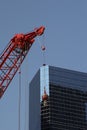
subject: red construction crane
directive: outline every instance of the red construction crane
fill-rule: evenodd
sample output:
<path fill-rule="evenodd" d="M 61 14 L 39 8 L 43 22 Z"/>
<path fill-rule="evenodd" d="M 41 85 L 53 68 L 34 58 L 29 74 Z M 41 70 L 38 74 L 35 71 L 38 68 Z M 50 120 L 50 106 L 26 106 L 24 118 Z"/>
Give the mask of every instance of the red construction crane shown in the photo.
<path fill-rule="evenodd" d="M 45 28 L 46 27 L 42 26 L 38 28 L 33 29 L 35 30 L 31 32 L 26 34 L 20 33 L 22 34 L 16 34 L 10 41 L 6 48 L 3 52 L 1 56 L 0 57 L 0 98 L 1 98 L 8 87 L 14 76 L 21 65 L 26 56 L 35 40 L 33 39 L 37 36 L 39 36 L 43 34 L 45 29 Z"/>

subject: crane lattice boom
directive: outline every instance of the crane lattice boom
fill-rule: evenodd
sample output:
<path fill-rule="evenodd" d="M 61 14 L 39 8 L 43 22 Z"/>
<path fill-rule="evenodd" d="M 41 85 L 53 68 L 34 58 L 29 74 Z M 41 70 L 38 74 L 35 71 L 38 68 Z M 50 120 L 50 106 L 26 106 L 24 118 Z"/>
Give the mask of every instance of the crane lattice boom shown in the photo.
<path fill-rule="evenodd" d="M 42 26 L 40 27 L 33 30 L 35 31 L 26 34 L 20 33 L 22 34 L 16 34 L 10 41 L 8 45 L 0 57 L 0 98 L 1 98 L 9 85 L 17 71 L 21 65 L 26 56 L 35 40 L 33 39 L 37 36 L 39 36 L 43 34 L 45 29 L 46 28 Z"/>

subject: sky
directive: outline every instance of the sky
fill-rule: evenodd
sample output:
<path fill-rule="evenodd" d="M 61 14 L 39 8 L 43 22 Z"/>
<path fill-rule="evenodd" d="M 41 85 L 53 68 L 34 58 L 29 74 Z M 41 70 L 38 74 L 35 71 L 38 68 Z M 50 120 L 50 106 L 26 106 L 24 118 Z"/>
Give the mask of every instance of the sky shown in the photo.
<path fill-rule="evenodd" d="M 21 67 L 21 82 L 22 86 L 21 95 L 21 130 L 27 130 L 28 126 L 27 125 L 27 116 L 28 116 L 26 112 L 28 108 L 28 100 L 26 100 L 28 96 L 27 91 L 30 82 L 35 74 L 42 65 L 43 63 L 43 55 L 41 50 L 40 43 L 45 44 L 46 48 L 45 54 L 46 64 L 49 65 L 68 69 L 73 70 L 79 71 L 87 73 L 87 61 L 86 57 L 87 53 L 87 0 L 43 0 L 45 1 L 39 0 L 1 0 L 0 3 L 0 55 L 3 51 L 3 50 L 6 46 L 12 37 L 17 33 L 24 33 L 31 32 L 34 28 L 39 27 L 43 25 L 45 28 L 44 36 L 39 37 L 39 42 L 37 38 L 36 39 Z M 3 97 L 1 98 L 0 103 L 0 130 L 18 130 L 18 97 L 19 77 L 19 73 L 17 73 L 8 88 Z M 26 105 L 27 107 L 24 106 Z"/>

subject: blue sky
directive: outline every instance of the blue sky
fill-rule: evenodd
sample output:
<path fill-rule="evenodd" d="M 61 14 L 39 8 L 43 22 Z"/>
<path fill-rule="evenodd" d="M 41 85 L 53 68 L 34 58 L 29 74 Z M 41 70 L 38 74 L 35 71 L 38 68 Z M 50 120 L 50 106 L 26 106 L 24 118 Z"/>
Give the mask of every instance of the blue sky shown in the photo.
<path fill-rule="evenodd" d="M 44 35 L 44 41 L 42 37 L 40 39 L 46 46 L 46 63 L 49 65 L 65 68 L 79 71 L 83 72 L 87 72 L 87 61 L 86 57 L 87 53 L 87 0 L 43 0 L 45 1 L 39 0 L 11 0 L 5 1 L 7 0 L 1 0 L 0 3 L 0 53 L 1 53 L 15 33 L 20 33 L 20 32 L 24 33 L 29 32 L 33 29 L 42 25 L 44 25 L 46 29 Z M 18 79 L 18 73 L 17 73 L 6 92 L 0 101 L 0 130 L 17 130 L 18 128 L 18 84 L 19 86 Z M 22 88 L 21 119 L 21 130 L 24 130 L 25 126 L 25 88 L 27 89 L 28 85 L 32 78 L 39 68 L 40 67 L 41 67 L 43 63 L 43 59 L 41 50 L 37 37 L 36 40 L 29 53 L 21 67 L 22 73 Z"/>

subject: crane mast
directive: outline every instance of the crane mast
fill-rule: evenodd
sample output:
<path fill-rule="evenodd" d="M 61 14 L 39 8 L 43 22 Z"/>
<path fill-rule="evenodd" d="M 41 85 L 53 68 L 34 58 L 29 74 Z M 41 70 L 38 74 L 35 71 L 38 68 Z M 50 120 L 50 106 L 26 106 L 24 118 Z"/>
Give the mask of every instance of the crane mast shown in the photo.
<path fill-rule="evenodd" d="M 16 34 L 10 41 L 6 48 L 3 52 L 1 56 L 0 57 L 0 98 L 1 98 L 8 87 L 13 78 L 20 67 L 26 56 L 35 40 L 34 38 L 37 36 L 39 36 L 43 34 L 45 29 L 44 25 L 43 27 L 42 25 L 41 27 L 34 29 L 35 30 L 31 32 L 26 34 L 20 33 L 21 34 Z"/>

